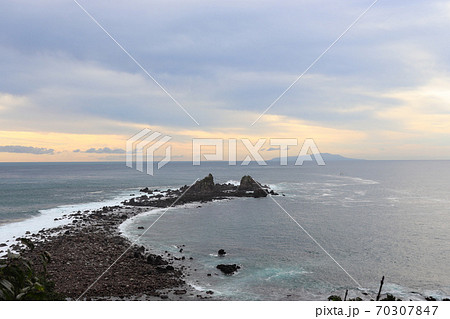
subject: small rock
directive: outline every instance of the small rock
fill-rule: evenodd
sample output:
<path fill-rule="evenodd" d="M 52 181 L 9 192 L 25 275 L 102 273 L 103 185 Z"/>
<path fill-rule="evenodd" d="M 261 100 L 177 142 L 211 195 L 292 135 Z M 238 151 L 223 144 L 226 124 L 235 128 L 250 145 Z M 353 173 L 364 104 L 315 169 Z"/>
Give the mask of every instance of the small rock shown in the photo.
<path fill-rule="evenodd" d="M 218 252 L 218 256 L 220 256 L 221 257 L 226 255 L 226 253 L 224 249 L 220 249 Z"/>
<path fill-rule="evenodd" d="M 176 295 L 182 295 L 187 293 L 187 291 L 183 289 L 184 290 L 175 290 L 174 293 Z"/>

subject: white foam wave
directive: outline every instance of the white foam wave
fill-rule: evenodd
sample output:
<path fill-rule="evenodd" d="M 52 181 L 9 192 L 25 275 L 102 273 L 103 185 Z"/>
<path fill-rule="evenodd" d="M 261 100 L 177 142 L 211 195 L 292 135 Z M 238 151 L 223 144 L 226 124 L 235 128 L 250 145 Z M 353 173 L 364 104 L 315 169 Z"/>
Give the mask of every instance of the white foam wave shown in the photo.
<path fill-rule="evenodd" d="M 240 184 L 240 182 L 235 180 L 229 180 L 224 184 L 231 184 L 235 186 L 239 186 Z"/>
<path fill-rule="evenodd" d="M 167 210 L 172 209 L 170 208 L 153 208 L 147 211 L 144 211 L 135 216 L 129 218 L 119 225 L 118 229 L 119 231 L 124 237 L 129 238 L 133 237 L 133 234 L 128 231 L 129 228 L 130 230 L 131 225 L 135 223 L 138 219 L 143 218 L 146 216 L 155 215 L 160 214 Z"/>

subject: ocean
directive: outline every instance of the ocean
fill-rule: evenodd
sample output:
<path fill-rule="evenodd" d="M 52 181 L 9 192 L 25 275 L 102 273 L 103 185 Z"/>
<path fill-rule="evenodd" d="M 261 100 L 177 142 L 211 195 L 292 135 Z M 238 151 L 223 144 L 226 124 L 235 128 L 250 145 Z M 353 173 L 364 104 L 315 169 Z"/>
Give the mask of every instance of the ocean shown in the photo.
<path fill-rule="evenodd" d="M 125 236 L 160 253 L 167 251 L 176 256 L 193 257 L 182 263 L 189 266 L 187 282 L 199 290 L 212 290 L 216 298 L 228 300 L 323 300 L 331 294 L 343 294 L 348 288 L 350 297 L 365 293 L 375 296 L 382 276 L 386 278 L 383 290 L 405 299 L 420 300 L 426 295 L 441 299 L 450 295 L 450 279 L 448 275 L 450 262 L 450 193 L 450 161 L 329 161 L 325 167 L 306 162 L 303 166 L 281 166 L 271 163 L 267 166 L 229 166 L 225 163 L 209 162 L 195 167 L 186 162 L 172 162 L 150 176 L 126 167 L 123 163 L 0 163 L 0 243 L 9 242 L 28 231 L 32 232 L 60 225 L 63 221 L 54 219 L 72 211 L 93 209 L 116 204 L 137 194 L 140 188 L 147 187 L 162 189 L 180 187 L 212 173 L 216 183 L 238 183 L 242 175 L 251 175 L 255 180 L 268 185 L 281 195 L 270 198 L 241 198 L 175 207 L 168 210 L 152 209 L 125 222 L 120 229 Z M 218 263 L 236 263 L 242 267 L 234 276 L 222 276 L 215 267 Z M 141 237 L 143 231 L 137 228 L 150 226 L 160 214 L 164 214 L 152 228 Z M 216 256 L 219 248 L 228 252 L 225 258 Z M 183 254 L 178 252 L 183 244 Z"/>

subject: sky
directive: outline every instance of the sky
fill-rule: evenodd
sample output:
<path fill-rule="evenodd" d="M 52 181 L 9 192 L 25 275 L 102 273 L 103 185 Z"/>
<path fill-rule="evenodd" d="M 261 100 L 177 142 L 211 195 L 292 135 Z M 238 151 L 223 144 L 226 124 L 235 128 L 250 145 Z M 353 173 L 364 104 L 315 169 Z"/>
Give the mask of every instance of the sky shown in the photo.
<path fill-rule="evenodd" d="M 450 5 L 448 1 L 380 0 L 369 10 L 322 56 L 323 52 L 372 4 L 374 0 L 218 1 L 185 0 L 181 1 L 102 1 L 72 0 L 6 1 L 0 3 L 0 162 L 18 161 L 104 161 L 125 159 L 126 140 L 145 128 L 171 136 L 172 155 L 175 160 L 191 160 L 192 138 L 214 138 L 238 140 L 238 158 L 243 159 L 247 154 L 240 140 L 246 138 L 255 143 L 261 138 L 296 138 L 300 145 L 289 148 L 294 156 L 306 138 L 312 138 L 320 151 L 365 159 L 450 159 Z M 266 143 L 261 153 L 265 159 L 279 157 L 279 149 Z M 261 117 L 262 113 L 320 56 L 319 60 Z M 80 6 L 102 25 L 97 25 Z"/>

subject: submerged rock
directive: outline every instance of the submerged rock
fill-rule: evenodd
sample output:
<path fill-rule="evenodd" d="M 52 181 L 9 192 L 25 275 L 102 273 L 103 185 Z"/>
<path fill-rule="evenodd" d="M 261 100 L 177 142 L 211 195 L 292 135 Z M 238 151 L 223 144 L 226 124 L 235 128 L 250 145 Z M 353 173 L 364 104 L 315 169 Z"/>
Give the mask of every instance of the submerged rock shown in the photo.
<path fill-rule="evenodd" d="M 218 256 L 220 256 L 221 257 L 226 255 L 226 253 L 224 249 L 220 249 L 218 252 Z"/>

